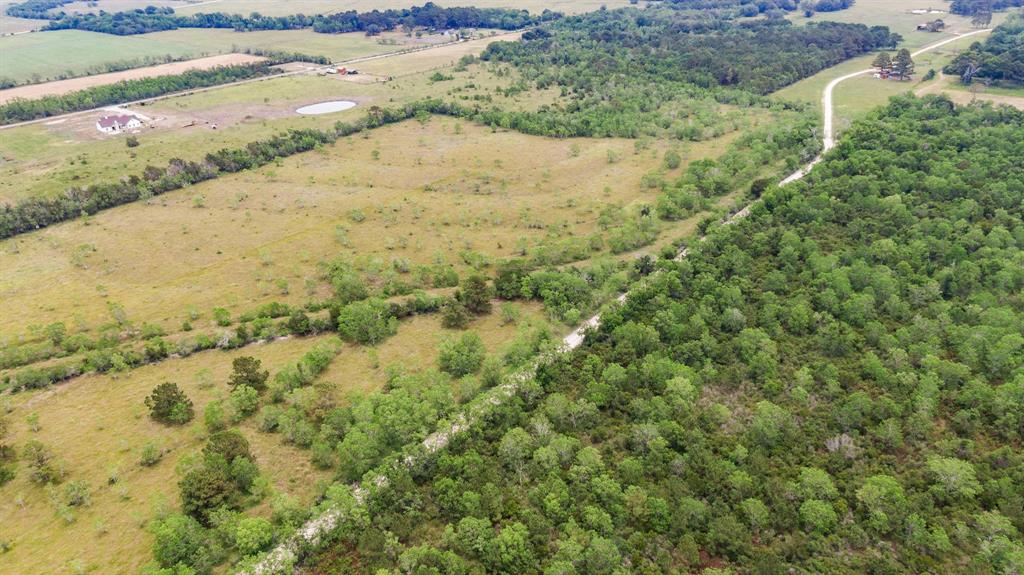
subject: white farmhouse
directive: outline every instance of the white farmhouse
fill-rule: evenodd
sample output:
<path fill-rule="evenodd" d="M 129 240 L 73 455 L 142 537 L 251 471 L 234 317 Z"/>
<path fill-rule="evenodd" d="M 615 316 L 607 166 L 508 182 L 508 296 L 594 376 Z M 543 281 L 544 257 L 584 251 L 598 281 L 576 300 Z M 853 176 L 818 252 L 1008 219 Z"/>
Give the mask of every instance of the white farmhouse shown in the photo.
<path fill-rule="evenodd" d="M 110 115 L 101 117 L 96 123 L 96 126 L 99 131 L 109 134 L 115 134 L 125 130 L 130 130 L 139 128 L 143 125 L 139 118 L 133 115 L 128 114 L 126 115 Z"/>

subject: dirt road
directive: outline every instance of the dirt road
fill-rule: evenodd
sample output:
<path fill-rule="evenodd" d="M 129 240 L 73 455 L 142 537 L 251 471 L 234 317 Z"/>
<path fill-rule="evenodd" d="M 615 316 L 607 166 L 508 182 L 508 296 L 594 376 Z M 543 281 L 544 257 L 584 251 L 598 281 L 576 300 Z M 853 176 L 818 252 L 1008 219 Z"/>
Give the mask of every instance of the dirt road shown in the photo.
<path fill-rule="evenodd" d="M 16 98 L 31 99 L 54 95 L 60 95 L 97 86 L 112 84 L 120 81 L 176 74 L 195 69 L 206 69 L 261 61 L 266 58 L 245 54 L 231 53 L 178 62 L 174 62 L 116 72 L 86 76 L 37 84 L 21 86 L 0 91 L 0 105 Z"/>

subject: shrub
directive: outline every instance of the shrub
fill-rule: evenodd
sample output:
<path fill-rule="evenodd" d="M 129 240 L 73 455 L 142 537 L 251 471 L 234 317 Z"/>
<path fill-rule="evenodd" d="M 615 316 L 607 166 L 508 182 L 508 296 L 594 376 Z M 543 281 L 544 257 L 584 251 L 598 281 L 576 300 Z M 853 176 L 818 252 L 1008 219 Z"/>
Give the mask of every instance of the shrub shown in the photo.
<path fill-rule="evenodd" d="M 443 303 L 441 309 L 441 322 L 443 327 L 449 329 L 463 329 L 468 326 L 471 318 L 469 312 L 461 302 L 453 298 L 449 298 Z"/>
<path fill-rule="evenodd" d="M 375 345 L 397 332 L 397 321 L 391 314 L 391 308 L 386 302 L 378 298 L 371 298 L 366 300 L 351 303 L 341 308 L 338 318 L 338 328 L 343 337 L 350 341 L 368 345 Z"/>
<path fill-rule="evenodd" d="M 249 517 L 239 520 L 235 534 L 235 545 L 241 555 L 250 555 L 259 552 L 269 545 L 273 536 L 273 528 L 268 520 L 258 517 Z"/>
<path fill-rule="evenodd" d="M 259 393 L 254 389 L 246 385 L 241 385 L 231 392 L 230 399 L 232 407 L 234 411 L 234 417 L 236 421 L 243 419 L 253 414 L 259 406 Z"/>
<path fill-rule="evenodd" d="M 455 377 L 460 377 L 477 372 L 480 368 L 485 357 L 485 350 L 481 338 L 475 332 L 466 332 L 458 340 L 449 340 L 442 343 L 438 358 L 439 368 Z"/>
<path fill-rule="evenodd" d="M 233 371 L 228 382 L 232 388 L 236 388 L 240 386 L 247 386 L 259 392 L 266 390 L 266 382 L 269 376 L 269 371 L 261 370 L 261 361 L 255 358 L 247 356 L 242 356 L 234 359 L 232 363 Z"/>
<path fill-rule="evenodd" d="M 150 410 L 151 417 L 160 423 L 181 425 L 191 420 L 194 416 L 193 403 L 175 383 L 166 382 L 157 386 L 149 397 L 145 398 L 145 404 Z"/>
<path fill-rule="evenodd" d="M 144 467 L 151 467 L 157 464 L 163 457 L 163 450 L 158 447 L 153 442 L 149 442 L 144 445 L 140 454 L 139 464 Z"/>

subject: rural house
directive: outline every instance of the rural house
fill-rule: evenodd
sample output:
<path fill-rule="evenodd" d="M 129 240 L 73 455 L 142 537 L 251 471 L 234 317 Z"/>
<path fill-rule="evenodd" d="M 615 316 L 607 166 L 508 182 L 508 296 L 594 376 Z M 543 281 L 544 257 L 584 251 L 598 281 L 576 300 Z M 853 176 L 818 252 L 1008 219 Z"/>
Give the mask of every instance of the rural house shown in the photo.
<path fill-rule="evenodd" d="M 134 115 L 127 114 L 125 115 L 114 115 L 104 116 L 99 119 L 96 124 L 97 129 L 104 133 L 113 134 L 126 130 L 140 128 L 142 125 L 141 121 Z"/>

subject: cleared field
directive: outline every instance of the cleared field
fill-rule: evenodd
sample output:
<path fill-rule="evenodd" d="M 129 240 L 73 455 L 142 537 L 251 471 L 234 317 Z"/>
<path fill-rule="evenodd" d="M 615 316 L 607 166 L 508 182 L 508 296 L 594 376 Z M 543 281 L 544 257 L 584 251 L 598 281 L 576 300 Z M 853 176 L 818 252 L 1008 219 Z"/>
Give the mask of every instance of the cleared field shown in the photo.
<path fill-rule="evenodd" d="M 421 98 L 438 96 L 458 87 L 463 95 L 485 97 L 507 106 L 534 106 L 547 102 L 548 97 L 524 96 L 502 97 L 493 90 L 497 87 L 510 85 L 512 78 L 497 78 L 480 66 L 471 66 L 467 71 L 450 73 L 456 78 L 447 82 L 431 83 L 425 74 L 413 75 L 385 83 L 360 83 L 346 81 L 337 76 L 297 76 L 270 79 L 241 86 L 226 87 L 185 96 L 178 96 L 139 108 L 140 113 L 155 119 L 139 137 L 143 145 L 129 150 L 120 136 L 104 136 L 93 127 L 101 113 L 79 115 L 69 120 L 56 120 L 4 130 L 4 145 L 0 149 L 0 202 L 14 202 L 30 197 L 60 193 L 71 187 L 110 179 L 113 173 L 140 173 L 147 165 L 164 165 L 173 157 L 195 158 L 224 147 L 241 146 L 285 129 L 329 126 L 338 120 L 366 114 L 364 105 L 339 114 L 299 117 L 293 112 L 297 107 L 326 100 L 341 99 L 353 100 L 365 105 L 393 105 Z M 401 64 L 406 69 L 437 64 L 425 58 L 429 51 L 459 49 L 483 50 L 487 42 L 473 41 L 419 53 L 388 56 L 372 62 L 382 67 L 388 59 L 418 57 Z M 447 64 L 454 57 L 449 53 L 440 63 Z"/>
<path fill-rule="evenodd" d="M 983 39 L 985 35 L 981 34 L 947 44 L 936 50 L 915 57 L 916 77 L 908 82 L 875 79 L 869 74 L 847 80 L 836 88 L 834 98 L 836 129 L 840 133 L 854 120 L 877 106 L 885 104 L 891 96 L 909 92 L 919 92 L 938 80 L 926 82 L 921 80 L 930 68 L 939 71 L 960 51 L 964 50 L 972 43 Z M 820 95 L 826 84 L 835 78 L 872 67 L 876 54 L 869 54 L 848 61 L 778 91 L 773 95 L 783 99 L 810 102 L 820 108 Z M 928 36 L 933 44 L 949 36 L 932 34 Z"/>
<path fill-rule="evenodd" d="M 939 77 L 934 81 L 923 85 L 916 91 L 916 95 L 922 95 L 942 92 L 959 104 L 966 104 L 976 101 L 987 101 L 997 105 L 1003 104 L 1024 110 L 1024 89 L 1011 89 L 985 86 L 980 83 L 970 86 L 964 85 L 955 77 L 946 76 L 940 73 Z"/>
<path fill-rule="evenodd" d="M 244 54 L 225 54 L 198 59 L 164 64 L 148 67 L 45 83 L 22 86 L 0 91 L 0 105 L 16 98 L 33 99 L 45 96 L 60 95 L 83 89 L 129 80 L 182 73 L 188 70 L 203 69 L 257 62 L 265 58 Z"/>
<path fill-rule="evenodd" d="M 235 313 L 272 300 L 305 301 L 304 282 L 316 278 L 318 261 L 345 255 L 368 269 L 388 269 L 395 258 L 415 264 L 431 264 L 440 258 L 463 268 L 459 253 L 471 250 L 494 258 L 514 255 L 520 240 L 530 244 L 546 236 L 561 238 L 593 233 L 602 206 L 652 200 L 658 191 L 641 189 L 640 178 L 661 163 L 657 148 L 635 155 L 632 140 L 559 140 L 504 133 L 440 117 L 423 124 L 413 121 L 381 129 L 254 171 L 232 175 L 162 196 L 149 203 L 138 203 L 102 212 L 86 221 L 71 222 L 0 243 L 0 315 L 4 333 L 22 333 L 29 325 L 61 320 L 90 327 L 107 321 L 107 301 L 120 302 L 134 321 L 157 322 L 174 331 L 193 305 L 208 323 L 210 308 L 223 305 Z M 356 224 L 349 214 L 358 209 L 367 219 Z M 686 157 L 704 156 L 696 145 Z M 282 280 L 291 288 L 285 296 L 278 285 Z M 623 159 L 609 164 L 609 152 Z"/>
<path fill-rule="evenodd" d="M 169 56 L 173 58 L 196 57 L 237 52 L 258 48 L 326 56 L 339 61 L 363 56 L 399 51 L 411 47 L 447 41 L 443 35 L 428 35 L 421 38 L 409 37 L 397 32 L 370 38 L 361 33 L 337 34 L 319 34 L 309 30 L 260 31 L 242 33 L 221 29 L 180 29 L 135 36 L 122 36 L 74 30 L 65 30 L 18 35 L 0 38 L 0 76 L 20 82 L 53 80 L 103 71 L 106 64 Z"/>
<path fill-rule="evenodd" d="M 444 67 L 454 66 L 463 56 L 480 54 L 491 42 L 502 41 L 514 41 L 519 39 L 522 34 L 517 31 L 459 43 L 434 49 L 398 55 L 391 57 L 377 59 L 358 64 L 358 69 L 367 73 L 385 76 L 400 77 Z"/>
<path fill-rule="evenodd" d="M 9 17 L 5 13 L 8 6 L 16 1 L 14 0 L 0 0 L 0 36 L 5 36 L 11 34 L 26 32 L 37 29 L 46 24 L 46 20 L 40 20 L 16 18 Z"/>
<path fill-rule="evenodd" d="M 254 11 L 262 14 L 276 16 L 300 13 L 306 14 L 331 13 L 353 10 L 361 12 L 365 11 L 408 8 L 413 5 L 421 5 L 425 2 L 411 2 L 407 0 L 205 0 L 186 7 L 175 5 L 176 11 L 183 14 L 203 12 L 219 12 L 247 14 Z M 471 5 L 483 8 L 491 7 L 521 9 L 539 13 L 545 9 L 572 14 L 597 10 L 604 6 L 610 9 L 630 5 L 627 0 L 475 0 L 469 4 L 463 0 L 436 0 L 436 4 L 447 7 Z"/>

